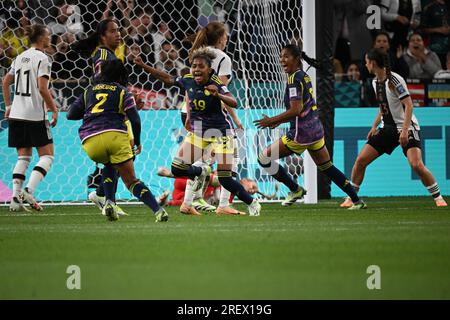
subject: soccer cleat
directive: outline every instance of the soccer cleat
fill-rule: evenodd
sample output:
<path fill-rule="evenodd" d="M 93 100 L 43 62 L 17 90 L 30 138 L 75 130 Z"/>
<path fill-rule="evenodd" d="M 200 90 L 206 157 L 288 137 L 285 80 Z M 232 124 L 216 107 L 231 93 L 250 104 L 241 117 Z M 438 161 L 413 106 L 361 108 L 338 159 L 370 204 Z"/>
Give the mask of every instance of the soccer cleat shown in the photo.
<path fill-rule="evenodd" d="M 28 192 L 28 188 L 24 188 L 24 189 L 21 194 L 22 200 L 30 205 L 31 208 L 37 211 L 43 211 L 43 207 L 38 203 L 37 202 L 31 193 Z"/>
<path fill-rule="evenodd" d="M 115 209 L 118 215 L 121 216 L 128 216 L 128 214 L 120 207 L 116 204 L 114 204 Z"/>
<path fill-rule="evenodd" d="M 436 206 L 439 207 L 447 207 L 447 204 L 445 200 L 443 199 L 437 199 L 436 201 L 435 199 Z"/>
<path fill-rule="evenodd" d="M 97 195 L 96 191 L 92 191 L 89 195 L 88 197 L 90 201 L 91 201 L 101 210 L 102 210 L 105 204 L 106 199 L 103 197 Z"/>
<path fill-rule="evenodd" d="M 229 207 L 218 207 L 216 210 L 216 214 L 219 215 L 246 215 L 246 213 L 241 211 L 239 211 L 233 208 L 228 206 Z"/>
<path fill-rule="evenodd" d="M 298 200 L 303 198 L 307 193 L 307 192 L 304 188 L 300 186 L 298 191 L 294 192 L 289 192 L 285 199 L 285 200 L 282 201 L 281 205 L 284 206 L 289 206 L 293 204 Z"/>
<path fill-rule="evenodd" d="M 159 206 L 166 206 L 168 202 L 170 193 L 170 190 L 166 190 L 156 199 Z"/>
<path fill-rule="evenodd" d="M 17 212 L 21 211 L 25 211 L 29 212 L 30 210 L 24 206 L 22 202 L 19 198 L 13 197 L 11 200 L 9 208 L 9 211 Z"/>
<path fill-rule="evenodd" d="M 346 210 L 356 210 L 367 209 L 367 205 L 361 200 L 359 200 L 359 201 L 355 203 L 350 207 Z"/>
<path fill-rule="evenodd" d="M 353 204 L 353 203 L 350 197 L 345 197 L 344 200 L 345 201 L 340 204 L 341 209 L 342 208 L 350 208 Z"/>
<path fill-rule="evenodd" d="M 182 203 L 182 205 L 180 207 L 180 211 L 182 214 L 191 215 L 201 215 L 193 206 L 189 206 L 184 203 Z"/>
<path fill-rule="evenodd" d="M 163 209 L 165 208 L 160 208 L 160 210 L 155 213 L 155 218 L 156 218 L 155 222 L 164 222 L 168 221 L 168 217 L 169 219 L 168 213 Z"/>
<path fill-rule="evenodd" d="M 194 178 L 192 186 L 192 191 L 195 192 L 196 192 L 201 189 L 206 178 L 206 177 L 210 175 L 211 171 L 211 167 L 205 164 L 203 164 L 202 167 L 202 173 Z"/>
<path fill-rule="evenodd" d="M 107 200 L 104 206 L 103 205 L 102 214 L 105 215 L 108 219 L 110 221 L 115 221 L 119 220 L 119 216 L 117 212 L 115 207 L 116 205 L 112 202 L 108 200 Z"/>
<path fill-rule="evenodd" d="M 214 212 L 216 209 L 216 207 L 209 204 L 202 198 L 196 199 L 198 200 L 193 201 L 192 206 L 198 211 L 210 212 Z"/>
<path fill-rule="evenodd" d="M 258 200 L 254 199 L 252 203 L 248 206 L 249 215 L 252 216 L 258 216 L 260 215 L 261 207 L 260 202 L 259 204 Z"/>

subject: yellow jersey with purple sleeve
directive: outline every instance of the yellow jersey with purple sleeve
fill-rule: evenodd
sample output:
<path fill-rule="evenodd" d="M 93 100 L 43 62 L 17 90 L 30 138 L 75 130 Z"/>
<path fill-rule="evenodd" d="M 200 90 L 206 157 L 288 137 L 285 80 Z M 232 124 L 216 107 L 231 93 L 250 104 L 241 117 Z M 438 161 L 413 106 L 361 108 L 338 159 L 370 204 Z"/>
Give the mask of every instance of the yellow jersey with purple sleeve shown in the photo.
<path fill-rule="evenodd" d="M 220 98 L 213 96 L 205 87 L 211 84 L 217 86 L 220 94 L 226 94 L 230 91 L 214 73 L 205 84 L 201 85 L 196 83 L 192 74 L 188 74 L 184 76 L 175 78 L 175 84 L 181 88 L 185 89 L 189 97 L 190 121 L 194 133 L 198 136 L 203 136 L 206 131 L 210 129 L 215 129 L 221 132 L 222 136 L 234 135 L 233 127 L 231 119 L 228 114 L 223 110 Z"/>
<path fill-rule="evenodd" d="M 74 103 L 74 109 L 84 109 L 83 121 L 79 131 L 79 136 L 82 142 L 91 137 L 107 131 L 114 131 L 127 133 L 127 126 L 125 120 L 126 111 L 131 108 L 136 108 L 135 102 L 131 93 L 124 87 L 116 83 L 100 83 L 88 88 Z"/>
<path fill-rule="evenodd" d="M 290 109 L 290 101 L 299 101 L 301 110 L 299 115 L 294 118 L 290 121 L 290 129 L 286 135 L 288 139 L 302 145 L 309 145 L 318 141 L 324 137 L 324 132 L 322 124 L 319 118 L 316 102 L 314 98 L 312 85 L 310 77 L 302 70 L 298 70 L 294 73 L 289 75 L 287 86 L 285 91 L 284 102 L 286 109 Z"/>

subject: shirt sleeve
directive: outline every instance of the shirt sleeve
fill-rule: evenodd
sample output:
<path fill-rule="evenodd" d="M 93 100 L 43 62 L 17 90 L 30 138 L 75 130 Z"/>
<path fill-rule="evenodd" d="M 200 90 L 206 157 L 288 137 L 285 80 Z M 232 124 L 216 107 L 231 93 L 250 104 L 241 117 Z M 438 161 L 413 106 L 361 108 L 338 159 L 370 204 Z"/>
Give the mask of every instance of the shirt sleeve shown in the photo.
<path fill-rule="evenodd" d="M 49 80 L 50 78 L 51 70 L 51 66 L 50 62 L 48 58 L 44 58 L 44 59 L 40 61 L 37 74 L 38 78 L 41 77 L 47 77 Z"/>
<path fill-rule="evenodd" d="M 401 100 L 409 96 L 410 96 L 410 94 L 408 90 L 407 85 L 404 79 L 400 77 L 397 77 L 393 76 L 393 80 L 396 90 L 399 99 Z"/>
<path fill-rule="evenodd" d="M 225 94 L 223 95 L 230 93 L 230 92 L 227 87 L 227 86 L 223 84 L 219 84 L 218 87 L 219 93 L 221 94 Z"/>
<path fill-rule="evenodd" d="M 179 77 L 175 77 L 174 80 L 174 85 L 182 89 L 185 89 L 186 82 L 184 78 L 180 76 Z"/>
<path fill-rule="evenodd" d="M 296 101 L 303 100 L 303 91 L 304 87 L 302 81 L 294 77 L 294 78 L 291 83 L 288 79 L 288 89 L 289 101 Z"/>
<path fill-rule="evenodd" d="M 136 103 L 133 95 L 127 90 L 126 89 L 123 99 L 123 103 L 124 109 L 122 110 L 126 111 L 133 108 L 136 108 Z"/>
<path fill-rule="evenodd" d="M 79 120 L 83 118 L 85 110 L 85 103 L 86 95 L 88 90 L 86 90 L 83 94 L 78 97 L 70 106 L 66 114 L 67 119 L 70 120 Z"/>
<path fill-rule="evenodd" d="M 231 77 L 232 73 L 232 67 L 231 58 L 228 56 L 224 56 L 222 60 L 219 63 L 217 73 L 218 76 L 226 76 Z"/>
<path fill-rule="evenodd" d="M 9 71 L 7 72 L 11 75 L 14 76 L 15 74 L 15 61 L 17 60 L 13 60 L 12 64 L 11 62 L 11 67 Z"/>

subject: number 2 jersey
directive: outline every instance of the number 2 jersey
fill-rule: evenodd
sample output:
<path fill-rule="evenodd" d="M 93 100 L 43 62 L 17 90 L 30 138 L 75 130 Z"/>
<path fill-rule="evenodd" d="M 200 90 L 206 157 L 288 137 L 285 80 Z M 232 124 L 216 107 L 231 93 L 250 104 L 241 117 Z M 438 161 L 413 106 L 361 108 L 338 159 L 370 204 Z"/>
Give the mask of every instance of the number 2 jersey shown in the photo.
<path fill-rule="evenodd" d="M 310 77 L 303 70 L 298 70 L 288 76 L 287 86 L 285 91 L 284 102 L 286 110 L 290 109 L 290 101 L 300 101 L 301 110 L 299 115 L 290 120 L 290 128 L 287 134 L 288 138 L 302 145 L 309 145 L 323 138 L 324 132 L 322 124 L 318 116 L 317 106 L 314 98 L 312 85 Z"/>
<path fill-rule="evenodd" d="M 45 106 L 44 101 L 39 91 L 38 79 L 41 77 L 46 77 L 50 80 L 51 68 L 51 64 L 48 56 L 44 52 L 32 47 L 16 57 L 11 66 L 9 73 L 14 76 L 14 96 L 9 119 L 31 121 L 42 121 L 47 120 L 47 110 Z"/>
<path fill-rule="evenodd" d="M 189 97 L 190 106 L 190 123 L 194 133 L 199 136 L 203 136 L 206 131 L 210 129 L 216 129 L 220 131 L 223 136 L 234 135 L 233 126 L 229 115 L 223 110 L 220 98 L 214 96 L 204 87 L 211 85 L 217 86 L 220 94 L 225 94 L 229 93 L 228 89 L 214 73 L 204 85 L 199 85 L 196 83 L 192 74 L 187 74 L 183 77 L 177 77 L 174 84 L 184 89 L 185 89 Z"/>
<path fill-rule="evenodd" d="M 109 131 L 115 131 L 127 133 L 127 127 L 125 123 L 125 111 L 136 107 L 134 99 L 132 95 L 127 88 L 116 83 L 100 83 L 90 87 L 74 102 L 75 108 L 82 108 L 85 110 L 81 127 L 79 129 L 79 136 L 82 142 L 91 137 Z"/>

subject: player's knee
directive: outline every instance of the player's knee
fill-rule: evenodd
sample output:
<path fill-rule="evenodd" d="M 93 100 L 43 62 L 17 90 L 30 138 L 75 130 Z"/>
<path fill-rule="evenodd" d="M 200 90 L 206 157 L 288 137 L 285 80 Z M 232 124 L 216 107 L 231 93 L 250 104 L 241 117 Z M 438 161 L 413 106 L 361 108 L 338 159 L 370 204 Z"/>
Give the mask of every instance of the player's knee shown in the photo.
<path fill-rule="evenodd" d="M 171 166 L 171 170 L 172 174 L 176 177 L 181 177 L 186 176 L 189 168 L 189 165 L 185 164 L 182 160 L 176 158 L 176 159 L 173 160 Z"/>
<path fill-rule="evenodd" d="M 267 168 L 271 166 L 271 162 L 270 158 L 263 153 L 260 153 L 258 156 L 258 162 L 262 168 Z"/>
<path fill-rule="evenodd" d="M 410 162 L 411 167 L 416 173 L 420 173 L 424 171 L 425 167 L 422 161 L 418 160 L 416 161 L 414 161 Z"/>
<path fill-rule="evenodd" d="M 363 157 L 358 156 L 355 162 L 354 166 L 358 168 L 363 168 L 367 167 L 368 163 L 368 160 Z"/>
<path fill-rule="evenodd" d="M 53 163 L 54 159 L 54 157 L 50 155 L 42 155 L 33 170 L 35 170 L 41 172 L 44 177 L 50 169 Z"/>

